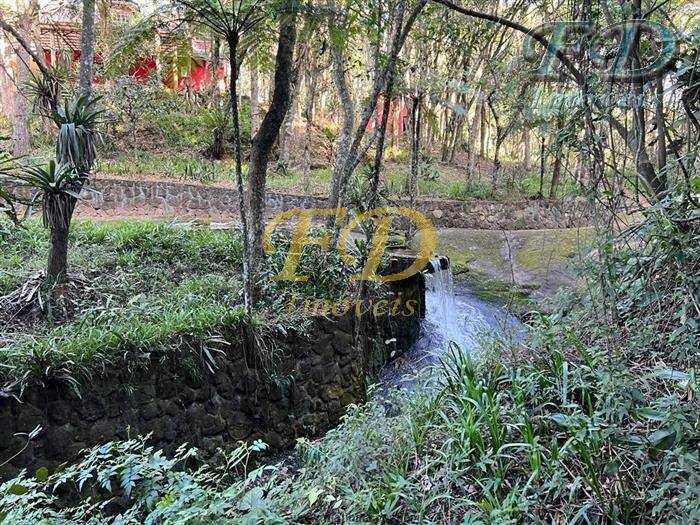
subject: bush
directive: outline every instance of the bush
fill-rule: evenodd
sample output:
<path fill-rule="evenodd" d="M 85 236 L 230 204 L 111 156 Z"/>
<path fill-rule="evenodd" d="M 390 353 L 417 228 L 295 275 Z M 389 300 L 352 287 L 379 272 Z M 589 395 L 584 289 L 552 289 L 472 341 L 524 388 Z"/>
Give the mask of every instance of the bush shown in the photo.
<path fill-rule="evenodd" d="M 113 149 L 125 151 L 138 150 L 176 150 L 202 153 L 211 146 L 215 127 L 221 124 L 214 117 L 215 112 L 198 102 L 190 102 L 184 93 L 175 92 L 165 88 L 157 77 L 152 77 L 145 81 L 139 81 L 129 76 L 121 76 L 116 79 L 105 93 L 106 105 L 109 110 L 112 126 L 109 131 Z M 240 106 L 241 134 L 243 144 L 247 146 L 250 142 L 251 126 L 251 110 L 249 104 L 245 103 Z"/>

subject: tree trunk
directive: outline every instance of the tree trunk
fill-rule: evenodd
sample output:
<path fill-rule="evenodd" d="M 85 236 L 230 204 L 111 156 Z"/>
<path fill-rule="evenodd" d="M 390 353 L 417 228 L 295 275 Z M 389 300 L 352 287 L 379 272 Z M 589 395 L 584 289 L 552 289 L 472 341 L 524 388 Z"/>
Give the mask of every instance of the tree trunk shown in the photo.
<path fill-rule="evenodd" d="M 523 156 L 523 161 L 522 165 L 524 170 L 529 171 L 532 165 L 531 139 L 531 134 L 529 129 L 525 129 L 523 132 L 523 149 L 524 147 Z"/>
<path fill-rule="evenodd" d="M 304 111 L 304 116 L 306 128 L 304 140 L 303 163 L 302 169 L 303 175 L 303 183 L 304 191 L 308 193 L 309 187 L 309 176 L 311 168 L 311 155 L 313 132 L 313 126 L 316 92 L 317 75 L 318 73 L 315 62 L 315 58 L 312 52 L 311 60 L 314 62 L 306 73 L 306 95 Z"/>
<path fill-rule="evenodd" d="M 242 269 L 244 304 L 247 317 L 251 321 L 253 313 L 252 297 L 253 293 L 253 280 L 250 269 L 251 263 L 245 195 L 242 171 L 242 155 L 237 84 L 238 80 L 238 72 L 237 54 L 239 41 L 237 35 L 231 35 L 228 39 L 230 75 L 229 89 L 233 128 L 234 155 L 235 161 L 235 177 L 239 210 L 239 217 L 241 222 L 243 251 Z"/>
<path fill-rule="evenodd" d="M 377 72 L 371 93 L 363 112 L 359 127 L 355 130 L 353 139 L 343 164 L 337 162 L 334 171 L 334 185 L 330 202 L 331 208 L 338 208 L 344 201 L 348 182 L 361 158 L 361 148 L 367 127 L 375 112 L 380 94 L 386 86 L 389 75 L 393 74 L 400 52 L 404 45 L 408 35 L 415 22 L 428 0 L 420 0 L 411 13 L 404 27 L 400 24 L 395 28 L 388 58 L 383 69 Z M 394 10 L 405 8 L 405 1 L 402 0 Z M 338 232 L 338 225 L 336 224 L 336 235 Z M 333 237 L 337 241 L 338 235 Z"/>
<path fill-rule="evenodd" d="M 545 138 L 543 137 L 541 138 L 540 153 L 540 170 L 539 185 L 538 198 L 541 199 L 544 197 L 544 180 L 546 159 L 546 155 Z"/>
<path fill-rule="evenodd" d="M 6 39 L 4 31 L 0 31 L 0 110 L 4 114 L 11 118 L 14 113 L 14 88 L 10 72 L 12 68 L 10 57 L 11 53 L 9 44 Z"/>
<path fill-rule="evenodd" d="M 411 209 L 415 209 L 415 205 L 418 194 L 418 189 L 420 169 L 420 157 L 421 125 L 422 102 L 423 94 L 417 91 L 412 98 L 411 117 L 411 168 L 408 187 L 409 199 Z M 409 225 L 409 242 L 414 234 L 414 224 Z"/>
<path fill-rule="evenodd" d="M 20 12 L 16 31 L 18 35 L 24 42 L 16 49 L 16 64 L 14 80 L 15 87 L 14 106 L 14 112 L 11 118 L 13 130 L 12 137 L 13 146 L 12 151 L 15 156 L 23 156 L 28 154 L 31 150 L 29 125 L 28 121 L 30 101 L 24 92 L 24 87 L 29 78 L 29 71 L 28 66 L 30 59 L 29 43 L 33 40 L 33 28 L 35 20 L 38 16 L 39 5 L 35 0 L 27 2 L 20 2 L 17 7 Z"/>
<path fill-rule="evenodd" d="M 68 242 L 69 232 L 69 226 L 65 227 L 58 225 L 50 230 L 49 248 L 48 252 L 47 271 L 47 277 L 46 281 L 49 286 L 59 285 L 65 282 L 67 274 Z"/>
<path fill-rule="evenodd" d="M 561 141 L 555 138 L 555 147 L 554 160 L 552 168 L 552 177 L 549 197 L 550 201 L 556 199 L 557 193 L 561 178 L 562 168 L 562 155 L 563 149 Z"/>
<path fill-rule="evenodd" d="M 303 75 L 298 74 L 294 76 L 291 86 L 290 100 L 289 104 L 290 108 L 286 113 L 281 127 L 281 131 L 279 137 L 279 161 L 281 165 L 288 167 L 290 160 L 290 144 L 294 123 L 298 109 L 298 102 L 301 82 Z M 299 46 L 298 53 L 303 53 L 302 46 Z"/>
<path fill-rule="evenodd" d="M 554 200 L 556 197 L 561 178 L 562 170 L 563 142 L 560 136 L 563 130 L 565 123 L 565 116 L 563 113 L 559 113 L 556 124 L 556 132 L 553 137 L 554 151 L 554 160 L 552 168 L 552 176 L 549 199 Z"/>
<path fill-rule="evenodd" d="M 18 52 L 18 56 L 15 79 L 14 112 L 12 115 L 12 149 L 13 155 L 17 157 L 27 155 L 30 151 L 30 137 L 28 120 L 29 116 L 29 102 L 22 90 L 29 77 L 29 71 L 25 63 L 28 56 L 21 48 Z"/>
<path fill-rule="evenodd" d="M 479 132 L 479 121 L 480 123 L 483 104 L 483 96 L 480 91 L 476 96 L 476 105 L 469 133 L 468 144 L 467 142 L 468 162 L 468 166 L 466 172 L 466 181 L 467 183 L 475 170 L 476 162 L 476 139 Z"/>
<path fill-rule="evenodd" d="M 655 117 L 657 140 L 657 153 L 658 175 L 661 185 L 665 187 L 667 184 L 666 168 L 667 164 L 667 145 L 666 126 L 664 112 L 664 94 L 663 77 L 656 78 L 656 94 Z"/>
<path fill-rule="evenodd" d="M 250 70 L 251 80 L 251 137 L 254 137 L 258 132 L 260 128 L 260 87 L 258 67 L 256 60 L 251 60 L 251 72 Z"/>
<path fill-rule="evenodd" d="M 479 125 L 480 130 L 479 135 L 480 141 L 479 154 L 479 158 L 483 159 L 486 155 L 487 129 L 488 124 L 487 120 L 487 116 L 486 105 L 482 103 L 481 105 L 480 126 Z"/>
<path fill-rule="evenodd" d="M 249 234 L 249 241 L 251 252 L 251 268 L 258 268 L 262 265 L 264 258 L 263 245 L 262 241 L 265 225 L 264 221 L 266 177 L 270 154 L 277 138 L 282 124 L 291 102 L 291 88 L 293 80 L 293 56 L 296 39 L 296 12 L 282 16 L 280 25 L 274 82 L 274 91 L 269 109 L 263 120 L 259 131 L 252 141 L 248 191 L 250 229 Z"/>
<path fill-rule="evenodd" d="M 331 52 L 334 81 L 340 101 L 342 116 L 341 129 L 335 159 L 330 198 L 330 208 L 338 208 L 339 198 L 343 175 L 343 171 L 348 161 L 348 157 L 352 136 L 355 126 L 355 117 L 354 104 L 350 94 L 345 71 L 345 59 L 341 50 L 335 44 Z M 335 18 L 332 22 L 331 31 L 337 31 Z"/>
<path fill-rule="evenodd" d="M 644 81 L 636 78 L 632 83 L 632 91 L 635 96 L 633 111 L 633 121 L 631 141 L 631 146 L 634 154 L 636 170 L 657 198 L 666 190 L 666 180 L 658 175 L 649 157 L 646 142 L 646 115 L 644 103 Z M 641 59 L 639 31 L 633 41 L 630 64 L 632 69 L 641 69 Z M 641 0 L 633 0 L 632 5 L 634 19 L 641 19 Z"/>
<path fill-rule="evenodd" d="M 90 95 L 92 88 L 95 36 L 95 0 L 83 0 L 82 26 L 81 41 L 81 49 L 79 79 L 79 96 L 85 96 Z"/>

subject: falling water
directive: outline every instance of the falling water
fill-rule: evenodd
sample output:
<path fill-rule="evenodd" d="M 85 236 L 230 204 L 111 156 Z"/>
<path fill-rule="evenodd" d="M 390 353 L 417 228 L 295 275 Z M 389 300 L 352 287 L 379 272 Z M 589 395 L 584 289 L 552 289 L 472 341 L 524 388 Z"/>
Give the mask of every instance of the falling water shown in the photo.
<path fill-rule="evenodd" d="M 485 337 L 509 338 L 522 333 L 523 325 L 505 310 L 502 305 L 480 299 L 464 286 L 455 285 L 451 267 L 442 269 L 438 260 L 431 262 L 436 273 L 426 274 L 426 316 L 421 325 L 421 338 L 400 360 L 386 367 L 382 374 L 381 381 L 384 385 L 401 383 L 409 376 L 438 363 L 449 347 L 450 343 L 454 343 L 465 353 L 478 357 Z"/>

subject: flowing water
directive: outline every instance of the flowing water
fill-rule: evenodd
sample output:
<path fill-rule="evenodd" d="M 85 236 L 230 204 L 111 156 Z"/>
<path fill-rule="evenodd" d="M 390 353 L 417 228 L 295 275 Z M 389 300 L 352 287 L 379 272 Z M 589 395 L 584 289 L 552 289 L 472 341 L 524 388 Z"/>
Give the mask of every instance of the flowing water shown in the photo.
<path fill-rule="evenodd" d="M 454 283 L 452 272 L 450 268 L 426 276 L 426 316 L 421 323 L 421 337 L 408 352 L 385 368 L 380 375 L 380 383 L 387 386 L 410 383 L 415 375 L 439 363 L 451 343 L 455 343 L 462 351 L 477 358 L 486 337 L 494 337 L 509 340 L 516 340 L 522 337 L 525 327 L 500 304 L 479 299 L 465 286 Z"/>

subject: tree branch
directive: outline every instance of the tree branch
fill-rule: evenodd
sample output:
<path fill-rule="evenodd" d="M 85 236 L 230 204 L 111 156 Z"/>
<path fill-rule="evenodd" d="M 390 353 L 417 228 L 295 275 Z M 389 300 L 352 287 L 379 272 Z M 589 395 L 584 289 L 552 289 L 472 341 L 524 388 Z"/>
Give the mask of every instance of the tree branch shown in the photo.
<path fill-rule="evenodd" d="M 3 12 L 0 9 L 0 28 L 14 37 L 21 46 L 29 55 L 39 68 L 42 74 L 48 78 L 52 78 L 53 76 L 43 62 L 39 56 L 31 47 L 23 36 L 14 28 L 5 21 Z"/>

